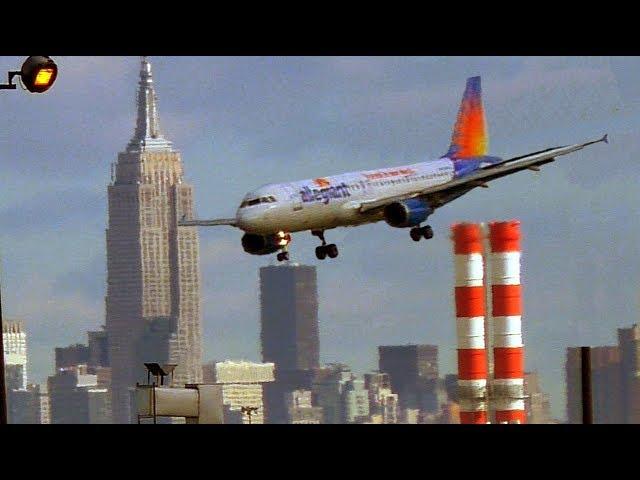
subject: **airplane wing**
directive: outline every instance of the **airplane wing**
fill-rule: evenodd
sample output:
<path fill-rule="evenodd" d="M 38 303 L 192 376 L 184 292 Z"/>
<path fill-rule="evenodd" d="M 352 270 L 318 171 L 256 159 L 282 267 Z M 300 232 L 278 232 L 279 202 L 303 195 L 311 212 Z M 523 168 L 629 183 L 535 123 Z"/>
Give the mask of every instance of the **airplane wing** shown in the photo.
<path fill-rule="evenodd" d="M 237 226 L 235 218 L 228 218 L 224 219 L 200 220 L 182 220 L 178 222 L 178 226 L 218 226 L 222 225 L 231 226 Z"/>
<path fill-rule="evenodd" d="M 418 191 L 400 195 L 391 196 L 369 200 L 360 203 L 359 209 L 362 213 L 386 206 L 391 203 L 417 197 L 427 197 L 434 208 L 442 206 L 476 187 L 488 187 L 487 182 L 527 169 L 537 171 L 540 166 L 554 161 L 556 157 L 577 151 L 589 145 L 601 142 L 608 143 L 608 137 L 605 135 L 600 139 L 580 144 L 556 147 L 509 159 L 483 168 L 473 173 L 446 183 Z"/>

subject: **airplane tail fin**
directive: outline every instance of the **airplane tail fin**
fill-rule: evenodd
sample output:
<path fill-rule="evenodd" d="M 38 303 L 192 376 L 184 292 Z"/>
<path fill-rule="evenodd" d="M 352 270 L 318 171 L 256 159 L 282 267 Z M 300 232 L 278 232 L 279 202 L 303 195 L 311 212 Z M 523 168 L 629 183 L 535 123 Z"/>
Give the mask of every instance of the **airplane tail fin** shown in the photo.
<path fill-rule="evenodd" d="M 481 76 L 467 78 L 466 88 L 461 103 L 453 133 L 450 147 L 445 157 L 456 160 L 460 160 L 480 157 L 488 155 L 488 133 L 482 101 L 481 82 Z"/>

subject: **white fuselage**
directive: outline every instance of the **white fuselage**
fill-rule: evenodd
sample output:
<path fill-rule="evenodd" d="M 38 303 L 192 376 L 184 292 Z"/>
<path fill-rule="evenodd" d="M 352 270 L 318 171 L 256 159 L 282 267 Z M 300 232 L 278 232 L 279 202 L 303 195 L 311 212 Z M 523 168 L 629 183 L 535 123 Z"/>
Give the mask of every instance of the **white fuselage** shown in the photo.
<path fill-rule="evenodd" d="M 438 160 L 391 168 L 384 168 L 305 180 L 287 183 L 265 185 L 247 194 L 236 214 L 237 226 L 246 232 L 258 234 L 272 234 L 279 231 L 292 232 L 308 230 L 323 230 L 343 226 L 353 226 L 383 220 L 382 212 L 361 213 L 358 208 L 361 202 L 419 191 L 425 188 L 446 183 L 454 179 L 454 163 L 446 157 Z"/>

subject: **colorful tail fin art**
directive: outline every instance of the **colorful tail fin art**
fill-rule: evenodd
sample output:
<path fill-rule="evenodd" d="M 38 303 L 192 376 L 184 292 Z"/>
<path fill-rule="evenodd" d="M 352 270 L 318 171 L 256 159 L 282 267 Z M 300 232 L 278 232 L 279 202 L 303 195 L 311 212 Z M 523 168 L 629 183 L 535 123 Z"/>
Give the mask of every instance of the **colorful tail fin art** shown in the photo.
<path fill-rule="evenodd" d="M 476 76 L 468 79 L 454 129 L 450 148 L 445 156 L 451 159 L 457 160 L 485 156 L 488 152 L 488 134 L 482 101 L 481 92 L 481 76 Z"/>

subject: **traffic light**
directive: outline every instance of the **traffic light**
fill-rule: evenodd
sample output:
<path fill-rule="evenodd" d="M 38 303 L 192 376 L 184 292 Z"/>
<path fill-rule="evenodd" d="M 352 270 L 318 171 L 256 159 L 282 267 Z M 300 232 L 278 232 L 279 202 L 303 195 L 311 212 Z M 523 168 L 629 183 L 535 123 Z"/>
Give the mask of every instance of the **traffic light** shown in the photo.
<path fill-rule="evenodd" d="M 25 61 L 22 66 L 20 71 L 14 71 L 8 72 L 8 84 L 0 84 L 0 89 L 15 89 L 16 85 L 12 83 L 15 76 L 20 76 L 21 82 L 25 89 L 33 93 L 42 93 L 48 90 L 52 86 L 56 79 L 58 69 L 56 64 L 49 56 L 30 56 Z"/>

